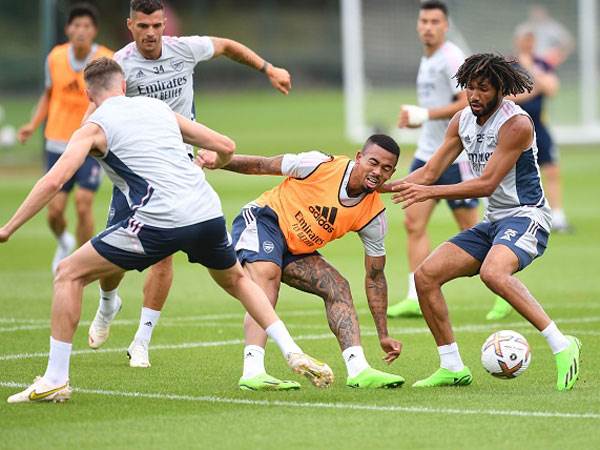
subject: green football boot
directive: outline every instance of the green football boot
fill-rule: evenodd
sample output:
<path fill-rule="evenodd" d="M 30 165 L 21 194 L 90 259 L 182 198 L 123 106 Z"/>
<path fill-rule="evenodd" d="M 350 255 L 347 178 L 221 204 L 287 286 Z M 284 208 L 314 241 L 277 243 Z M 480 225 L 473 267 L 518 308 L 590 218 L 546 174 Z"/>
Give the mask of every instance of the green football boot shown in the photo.
<path fill-rule="evenodd" d="M 512 306 L 505 300 L 501 296 L 496 296 L 495 302 L 491 310 L 486 314 L 486 320 L 493 321 L 499 320 L 504 318 L 508 316 L 513 310 Z"/>
<path fill-rule="evenodd" d="M 297 390 L 301 388 L 301 386 L 298 382 L 286 380 L 280 380 L 265 373 L 249 378 L 240 378 L 238 385 L 241 390 L 260 391 L 282 391 Z"/>
<path fill-rule="evenodd" d="M 411 387 L 430 387 L 453 386 L 462 386 L 471 385 L 473 378 L 470 369 L 466 366 L 460 371 L 451 371 L 444 368 L 440 368 L 430 376 L 428 378 L 415 382 Z"/>
<path fill-rule="evenodd" d="M 417 299 L 407 298 L 394 305 L 388 307 L 387 312 L 387 316 L 391 318 L 404 317 L 422 317 L 422 313 Z"/>
<path fill-rule="evenodd" d="M 575 336 L 566 336 L 570 343 L 570 345 L 564 350 L 555 355 L 557 368 L 557 382 L 556 386 L 559 391 L 568 390 L 572 389 L 576 382 L 579 378 L 580 364 L 579 360 L 580 356 L 581 342 Z"/>
<path fill-rule="evenodd" d="M 398 375 L 388 373 L 369 367 L 354 377 L 347 377 L 346 386 L 353 388 L 365 388 L 369 389 L 386 388 L 397 388 L 402 386 L 405 382 L 404 378 Z"/>

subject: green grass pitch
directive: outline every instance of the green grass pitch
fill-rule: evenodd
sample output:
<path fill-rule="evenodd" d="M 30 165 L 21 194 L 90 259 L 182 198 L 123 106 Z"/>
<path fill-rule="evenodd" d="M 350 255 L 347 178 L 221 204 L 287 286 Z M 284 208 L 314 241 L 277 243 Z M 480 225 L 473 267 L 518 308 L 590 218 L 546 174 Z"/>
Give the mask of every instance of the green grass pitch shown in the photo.
<path fill-rule="evenodd" d="M 92 351 L 87 348 L 87 328 L 97 306 L 97 283 L 85 289 L 82 321 L 75 337 L 71 368 L 72 400 L 64 404 L 7 405 L 3 400 L 45 370 L 48 346 L 51 287 L 50 263 L 55 246 L 41 213 L 0 249 L 0 449 L 107 448 L 303 448 L 361 449 L 370 448 L 529 448 L 600 448 L 600 362 L 600 287 L 599 283 L 600 219 L 598 172 L 600 152 L 582 148 L 564 148 L 562 158 L 567 212 L 576 229 L 576 234 L 551 236 L 547 253 L 519 276 L 565 332 L 576 334 L 583 342 L 582 377 L 572 392 L 556 392 L 554 360 L 542 337 L 516 314 L 494 324 L 483 319 L 494 297 L 477 278 L 457 280 L 444 289 L 462 356 L 473 371 L 475 381 L 471 387 L 427 390 L 411 389 L 412 382 L 430 374 L 439 364 L 434 343 L 422 319 L 390 320 L 390 333 L 404 342 L 403 354 L 389 369 L 384 365 L 363 290 L 363 256 L 359 238 L 351 235 L 328 246 L 322 253 L 350 280 L 361 323 L 363 344 L 372 366 L 402 374 L 408 381 L 400 390 L 362 391 L 344 387 L 345 370 L 337 343 L 329 331 L 320 299 L 283 287 L 278 310 L 303 349 L 329 362 L 337 377 L 333 388 L 320 391 L 288 371 L 275 344 L 268 344 L 266 364 L 271 374 L 301 381 L 303 390 L 287 393 L 251 393 L 236 390 L 242 362 L 242 307 L 216 287 L 202 267 L 189 265 L 182 255 L 176 256 L 175 279 L 171 294 L 153 337 L 150 369 L 129 369 L 124 351 L 137 328 L 144 274 L 128 273 L 120 291 L 125 304 L 102 351 Z M 352 155 L 356 148 L 342 140 L 342 96 L 334 92 L 293 93 L 289 98 L 266 93 L 199 96 L 197 107 L 202 121 L 236 139 L 239 153 L 273 154 L 315 149 Z M 479 361 L 480 347 L 487 335 L 499 329 L 513 329 L 525 335 L 532 346 L 532 364 L 523 375 L 512 381 L 497 380 L 485 373 Z M 278 182 L 275 178 L 216 172 L 208 176 L 221 197 L 229 225 L 241 206 Z M 406 266 L 402 211 L 387 200 L 389 223 L 387 275 L 391 302 L 405 295 Z M 0 167 L 0 223 L 6 221 L 34 183 L 40 171 L 8 169 Z M 439 205 L 430 225 L 430 236 L 435 246 L 457 232 L 445 205 Z M 34 101 L 5 101 L 9 119 L 19 124 Z M 99 229 L 105 219 L 111 184 L 105 181 L 94 208 Z M 4 152 L 0 161 L 18 160 L 17 152 L 34 157 L 39 141 Z M 413 149 L 403 152 L 397 175 L 406 172 Z M 72 205 L 68 215 L 73 225 Z"/>

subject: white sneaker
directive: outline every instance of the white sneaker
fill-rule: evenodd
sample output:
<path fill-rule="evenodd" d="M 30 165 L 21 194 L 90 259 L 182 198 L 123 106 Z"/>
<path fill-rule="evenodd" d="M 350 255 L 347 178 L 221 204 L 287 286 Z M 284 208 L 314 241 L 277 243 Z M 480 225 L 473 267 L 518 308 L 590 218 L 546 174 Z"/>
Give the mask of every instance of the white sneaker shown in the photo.
<path fill-rule="evenodd" d="M 326 364 L 304 353 L 290 353 L 287 358 L 288 366 L 295 372 L 306 377 L 315 386 L 321 388 L 327 388 L 334 382 L 334 375 L 330 367 Z"/>
<path fill-rule="evenodd" d="M 148 346 L 148 342 L 144 341 L 139 341 L 134 339 L 128 348 L 127 355 L 130 360 L 129 363 L 130 367 L 147 368 L 151 366 L 149 361 Z"/>
<path fill-rule="evenodd" d="M 7 402 L 12 403 L 41 402 L 63 402 L 69 399 L 72 391 L 67 380 L 65 385 L 57 386 L 51 386 L 44 381 L 42 377 L 38 376 L 34 380 L 33 384 L 23 391 L 8 397 Z"/>
<path fill-rule="evenodd" d="M 65 233 L 65 245 L 58 244 L 53 258 L 52 265 L 52 273 L 55 274 L 58 266 L 61 261 L 72 253 L 76 245 L 76 241 L 73 235 L 69 233 Z"/>
<path fill-rule="evenodd" d="M 90 325 L 88 333 L 88 346 L 94 349 L 97 349 L 103 345 L 108 339 L 110 330 L 110 326 L 112 322 L 121 309 L 122 305 L 121 299 L 117 296 L 118 305 L 112 313 L 108 316 L 101 312 L 99 307 L 94 318 L 94 319 Z"/>

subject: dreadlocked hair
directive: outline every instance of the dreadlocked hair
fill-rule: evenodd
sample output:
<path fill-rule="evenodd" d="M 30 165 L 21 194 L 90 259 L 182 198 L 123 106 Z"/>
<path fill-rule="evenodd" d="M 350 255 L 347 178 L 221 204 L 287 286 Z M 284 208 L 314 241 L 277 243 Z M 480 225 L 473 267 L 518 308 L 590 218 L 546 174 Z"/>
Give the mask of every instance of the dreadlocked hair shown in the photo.
<path fill-rule="evenodd" d="M 500 55 L 490 53 L 474 54 L 467 58 L 459 68 L 454 77 L 461 88 L 466 88 L 469 82 L 480 78 L 487 79 L 504 96 L 515 95 L 526 92 L 531 92 L 533 88 L 533 82 L 529 74 L 519 66 L 516 60 L 507 59 Z"/>

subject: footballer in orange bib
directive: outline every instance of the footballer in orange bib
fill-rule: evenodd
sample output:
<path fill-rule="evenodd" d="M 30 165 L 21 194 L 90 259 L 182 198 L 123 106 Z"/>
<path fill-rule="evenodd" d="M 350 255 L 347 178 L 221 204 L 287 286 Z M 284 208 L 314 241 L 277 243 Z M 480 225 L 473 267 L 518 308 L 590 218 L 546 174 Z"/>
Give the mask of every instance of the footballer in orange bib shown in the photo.
<path fill-rule="evenodd" d="M 364 245 L 365 284 L 366 294 L 385 359 L 389 364 L 399 356 L 402 344 L 388 335 L 386 314 L 387 304 L 387 286 L 384 273 L 386 221 L 384 205 L 377 190 L 394 174 L 400 150 L 393 139 L 385 135 L 372 135 L 353 159 L 343 156 L 332 156 L 316 151 L 298 154 L 287 154 L 270 158 L 265 157 L 236 155 L 223 169 L 248 174 L 284 175 L 287 179 L 244 207 L 233 223 L 232 236 L 238 258 L 247 272 L 265 292 L 274 305 L 277 301 L 280 283 L 285 283 L 300 290 L 318 295 L 324 300 L 329 326 L 337 338 L 347 369 L 346 385 L 355 388 L 394 388 L 404 384 L 402 376 L 373 369 L 367 361 L 360 340 L 360 331 L 349 285 L 346 279 L 316 251 L 353 230 L 358 233 Z M 245 337 L 244 366 L 238 387 L 245 390 L 289 390 L 301 388 L 297 382 L 276 379 L 265 372 L 264 361 L 266 334 L 248 315 L 244 324 Z M 211 169 L 221 167 L 214 153 L 201 151 L 197 158 L 198 165 Z"/>

